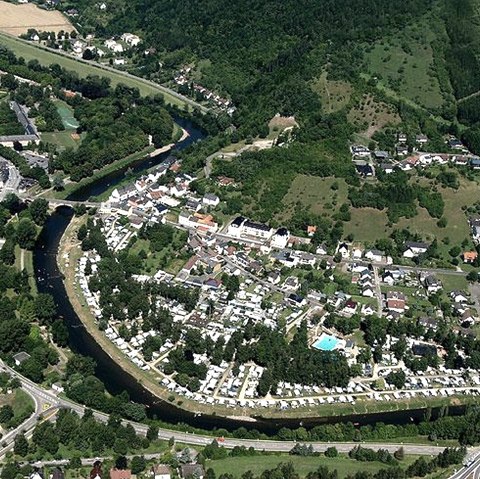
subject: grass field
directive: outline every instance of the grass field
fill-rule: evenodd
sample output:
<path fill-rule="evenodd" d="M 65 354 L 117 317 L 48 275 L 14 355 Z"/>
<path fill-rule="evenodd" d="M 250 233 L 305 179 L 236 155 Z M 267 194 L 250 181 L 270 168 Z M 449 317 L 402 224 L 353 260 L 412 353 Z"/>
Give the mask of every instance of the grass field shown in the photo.
<path fill-rule="evenodd" d="M 72 136 L 72 130 L 64 130 L 66 131 L 52 132 L 45 132 L 41 133 L 41 137 L 44 142 L 51 143 L 57 146 L 61 150 L 71 147 L 69 148 L 77 149 L 81 141 L 81 136 L 79 140 L 75 140 Z"/>
<path fill-rule="evenodd" d="M 320 97 L 322 101 L 322 110 L 327 113 L 332 113 L 340 110 L 346 106 L 350 100 L 353 89 L 349 82 L 328 80 L 327 76 L 327 72 L 324 72 L 317 80 L 312 83 L 311 87 Z"/>
<path fill-rule="evenodd" d="M 109 78 L 113 86 L 122 83 L 132 87 L 138 88 L 142 95 L 149 95 L 160 94 L 164 95 L 166 102 L 183 107 L 185 103 L 176 97 L 168 94 L 162 88 L 146 83 L 142 78 L 135 78 L 126 75 L 121 72 L 106 70 L 93 64 L 82 62 L 70 57 L 64 55 L 58 54 L 22 40 L 0 33 L 0 44 L 12 50 L 17 56 L 21 56 L 28 61 L 34 59 L 43 65 L 57 64 L 66 69 L 74 71 L 78 73 L 80 77 L 85 77 L 89 75 L 96 75 Z"/>
<path fill-rule="evenodd" d="M 293 213 L 294 206 L 298 202 L 307 207 L 316 215 L 320 215 L 324 213 L 332 214 L 338 210 L 342 204 L 346 202 L 347 198 L 347 185 L 343 179 L 336 179 L 332 177 L 326 178 L 304 175 L 297 175 L 293 181 L 287 193 L 284 197 L 282 201 L 285 207 L 279 215 L 277 219 L 282 220 L 286 220 L 290 218 Z M 337 191 L 331 188 L 335 182 L 338 186 Z"/>
<path fill-rule="evenodd" d="M 262 456 L 244 457 L 231 457 L 219 460 L 207 461 L 206 468 L 211 467 L 215 472 L 217 477 L 222 474 L 233 473 L 235 478 L 239 478 L 246 471 L 251 470 L 257 475 L 266 470 L 275 468 L 278 464 L 291 462 L 298 473 L 300 477 L 304 477 L 310 472 L 316 471 L 321 466 L 326 466 L 332 471 L 336 469 L 338 472 L 338 477 L 343 478 L 349 475 L 353 475 L 358 471 L 368 472 L 373 474 L 382 469 L 390 467 L 379 462 L 359 462 L 342 455 L 335 458 L 328 458 L 324 456 L 312 457 L 304 457 L 285 455 L 260 455 Z M 401 464 L 406 466 L 413 462 L 416 458 L 412 456 L 408 456 Z"/>
<path fill-rule="evenodd" d="M 370 95 L 364 95 L 360 103 L 350 110 L 347 117 L 352 124 L 362 129 L 362 136 L 369 138 L 371 138 L 373 134 L 388 125 L 394 126 L 401 122 L 400 116 L 394 111 L 394 107 L 383 102 L 380 102 Z"/>
<path fill-rule="evenodd" d="M 53 31 L 57 33 L 63 30 L 69 32 L 76 30 L 67 18 L 61 12 L 54 10 L 47 10 L 39 8 L 34 4 L 24 4 L 20 5 L 0 0 L 0 31 L 19 36 L 32 28 L 41 31 Z"/>
<path fill-rule="evenodd" d="M 406 98 L 414 101 L 427 109 L 441 107 L 444 102 L 439 82 L 433 70 L 434 62 L 434 55 L 431 44 L 441 32 L 434 32 L 424 25 L 432 24 L 432 20 L 428 22 L 419 22 L 409 26 L 394 36 L 368 47 L 366 56 L 369 72 L 372 76 L 379 78 L 387 85 L 395 89 L 398 93 Z"/>
<path fill-rule="evenodd" d="M 444 215 L 448 222 L 444 229 L 437 226 L 438 219 L 432 218 L 424 208 L 418 207 L 416 216 L 409 219 L 401 218 L 397 224 L 389 226 L 386 211 L 369 208 L 350 208 L 351 220 L 344 223 L 344 229 L 345 235 L 353 234 L 356 241 L 373 243 L 377 239 L 389 236 L 394 229 L 407 228 L 412 232 L 421 234 L 425 240 L 432 240 L 437 238 L 440 250 L 446 253 L 454 244 L 461 244 L 464 239 L 470 237 L 468 222 L 462 208 L 477 202 L 479 186 L 476 182 L 460 179 L 460 188 L 456 190 L 449 188 L 439 188 L 445 203 Z M 282 200 L 284 207 L 281 213 L 276 216 L 278 221 L 287 220 L 291 217 L 295 204 L 299 202 L 317 215 L 335 213 L 342 204 L 348 202 L 348 190 L 345 181 L 341 179 L 324 178 L 302 175 L 298 175 L 292 183 L 288 192 Z M 440 241 L 447 236 L 450 240 L 450 245 L 445 245 Z M 338 183 L 338 188 L 335 192 L 331 187 L 334 182 Z"/>

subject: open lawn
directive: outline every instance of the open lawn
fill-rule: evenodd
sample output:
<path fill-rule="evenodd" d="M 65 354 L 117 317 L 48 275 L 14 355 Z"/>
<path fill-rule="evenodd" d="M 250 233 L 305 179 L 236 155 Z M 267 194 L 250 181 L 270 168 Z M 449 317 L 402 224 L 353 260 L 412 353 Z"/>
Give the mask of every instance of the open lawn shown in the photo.
<path fill-rule="evenodd" d="M 335 458 L 328 458 L 323 455 L 316 457 L 304 457 L 285 455 L 278 455 L 264 455 L 249 457 L 231 457 L 219 460 L 207 461 L 206 468 L 212 467 L 216 473 L 217 477 L 222 474 L 233 473 L 235 478 L 239 478 L 245 472 L 249 470 L 253 471 L 255 475 L 259 475 L 265 470 L 275 468 L 278 464 L 291 462 L 298 473 L 301 477 L 305 477 L 308 473 L 316 470 L 321 466 L 326 466 L 332 471 L 336 469 L 338 472 L 338 477 L 343 478 L 349 475 L 353 475 L 358 471 L 363 471 L 375 474 L 378 470 L 390 467 L 379 462 L 360 462 L 341 455 Z M 406 457 L 401 464 L 406 466 L 415 460 L 414 456 Z"/>
<path fill-rule="evenodd" d="M 373 134 L 388 125 L 394 126 L 400 123 L 401 119 L 394 107 L 383 102 L 376 100 L 373 96 L 365 94 L 360 103 L 350 110 L 347 117 L 350 122 L 357 127 L 362 129 L 362 136 L 369 138 L 371 138 Z"/>
<path fill-rule="evenodd" d="M 28 29 L 35 29 L 39 31 L 53 31 L 57 33 L 63 30 L 69 32 L 76 30 L 67 18 L 61 12 L 54 10 L 46 10 L 38 7 L 34 4 L 23 4 L 19 5 L 1 0 L 0 1 L 0 31 L 19 36 L 20 34 L 27 33 Z"/>
<path fill-rule="evenodd" d="M 169 94 L 160 86 L 157 87 L 141 78 L 128 75 L 121 72 L 108 70 L 93 63 L 78 60 L 69 56 L 58 54 L 32 43 L 0 33 L 0 45 L 7 47 L 13 51 L 18 56 L 22 57 L 27 61 L 34 59 L 43 65 L 57 64 L 66 69 L 77 72 L 83 78 L 89 75 L 96 75 L 109 78 L 113 86 L 121 83 L 131 87 L 138 88 L 141 94 L 145 96 L 148 95 L 163 94 L 166 102 L 183 107 L 185 102 L 174 96 Z"/>
<path fill-rule="evenodd" d="M 444 275 L 438 274 L 437 276 L 439 280 L 441 280 L 443 287 L 444 291 L 447 293 L 454 290 L 468 291 L 468 282 L 464 276 L 450 275 Z"/>
<path fill-rule="evenodd" d="M 70 147 L 70 148 L 77 149 L 81 141 L 81 135 L 78 140 L 75 132 L 70 129 L 70 130 L 61 131 L 57 132 L 45 132 L 41 133 L 41 137 L 44 142 L 51 143 L 57 145 L 60 150 L 63 150 Z"/>
<path fill-rule="evenodd" d="M 327 80 L 327 72 L 324 72 L 317 80 L 312 83 L 311 87 L 320 97 L 322 101 L 322 110 L 327 113 L 332 113 L 340 110 L 346 106 L 350 100 L 353 89 L 349 83 L 342 81 Z"/>
<path fill-rule="evenodd" d="M 332 214 L 338 210 L 342 204 L 347 201 L 347 185 L 343 179 L 325 178 L 303 175 L 297 175 L 293 181 L 287 193 L 284 197 L 282 201 L 285 207 L 279 215 L 278 219 L 285 220 L 289 219 L 293 213 L 294 206 L 299 201 L 304 207 L 308 207 L 314 214 L 319 215 L 326 213 Z M 334 183 L 339 187 L 336 190 L 332 189 Z"/>

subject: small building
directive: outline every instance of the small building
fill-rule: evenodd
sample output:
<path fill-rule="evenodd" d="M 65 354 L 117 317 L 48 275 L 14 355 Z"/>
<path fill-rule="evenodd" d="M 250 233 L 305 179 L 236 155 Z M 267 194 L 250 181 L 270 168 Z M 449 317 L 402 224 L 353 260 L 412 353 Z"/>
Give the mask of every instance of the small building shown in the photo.
<path fill-rule="evenodd" d="M 221 202 L 220 201 L 219 197 L 214 194 L 210 193 L 206 193 L 203 198 L 202 201 L 204 205 L 214 207 L 219 206 L 217 205 Z"/>
<path fill-rule="evenodd" d="M 20 366 L 23 362 L 30 358 L 30 355 L 27 353 L 23 351 L 14 355 L 13 358 L 16 366 Z"/>
<path fill-rule="evenodd" d="M 474 263 L 476 260 L 478 256 L 478 253 L 475 251 L 467 251 L 462 254 L 463 259 L 464 263 Z"/>
<path fill-rule="evenodd" d="M 424 145 L 424 144 L 428 143 L 428 138 L 426 135 L 420 134 L 418 135 L 416 135 L 415 139 L 416 143 L 420 145 Z"/>
<path fill-rule="evenodd" d="M 152 466 L 151 471 L 150 471 L 152 479 L 171 479 L 171 470 L 170 466 L 163 464 L 157 464 L 159 465 Z"/>
<path fill-rule="evenodd" d="M 405 245 L 406 249 L 403 254 L 403 257 L 409 258 L 413 258 L 418 256 L 427 252 L 428 248 L 428 244 L 420 242 L 406 242 Z"/>
<path fill-rule="evenodd" d="M 64 392 L 64 388 L 60 382 L 54 382 L 51 387 L 53 391 L 57 392 L 58 393 L 62 393 Z"/>

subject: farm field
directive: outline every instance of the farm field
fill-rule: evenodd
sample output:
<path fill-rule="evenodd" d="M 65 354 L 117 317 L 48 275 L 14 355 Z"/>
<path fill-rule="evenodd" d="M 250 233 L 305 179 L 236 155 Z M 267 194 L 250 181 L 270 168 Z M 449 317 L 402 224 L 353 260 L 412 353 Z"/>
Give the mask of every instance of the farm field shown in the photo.
<path fill-rule="evenodd" d="M 211 467 L 215 472 L 217 476 L 234 471 L 235 477 L 239 478 L 246 471 L 251 470 L 258 474 L 262 471 L 275 468 L 279 463 L 292 463 L 295 469 L 301 477 L 305 477 L 309 472 L 314 472 L 321 466 L 326 467 L 333 472 L 336 468 L 340 479 L 344 478 L 349 475 L 353 475 L 359 470 L 373 474 L 380 470 L 390 467 L 378 462 L 360 462 L 341 455 L 335 458 L 329 458 L 324 456 L 312 457 L 305 457 L 282 455 L 260 455 L 262 456 L 242 457 L 230 457 L 225 459 L 208 461 L 206 465 L 207 468 Z M 401 465 L 405 467 L 415 460 L 415 456 L 407 456 Z"/>
<path fill-rule="evenodd" d="M 70 32 L 76 30 L 65 16 L 59 11 L 50 11 L 39 8 L 33 4 L 26 4 L 18 5 L 0 0 L 0 31 L 13 35 L 19 36 L 24 33 L 27 33 L 28 29 L 35 29 L 39 31 L 53 31 L 57 33 L 62 30 Z"/>

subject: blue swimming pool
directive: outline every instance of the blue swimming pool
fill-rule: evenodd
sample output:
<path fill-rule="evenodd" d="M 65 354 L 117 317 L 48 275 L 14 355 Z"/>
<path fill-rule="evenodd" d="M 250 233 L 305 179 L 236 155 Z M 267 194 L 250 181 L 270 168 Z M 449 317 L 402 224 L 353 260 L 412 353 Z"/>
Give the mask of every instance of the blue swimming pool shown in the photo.
<path fill-rule="evenodd" d="M 335 349 L 339 341 L 338 339 L 333 336 L 327 335 L 328 334 L 323 334 L 312 344 L 313 348 L 324 351 L 331 351 Z"/>

